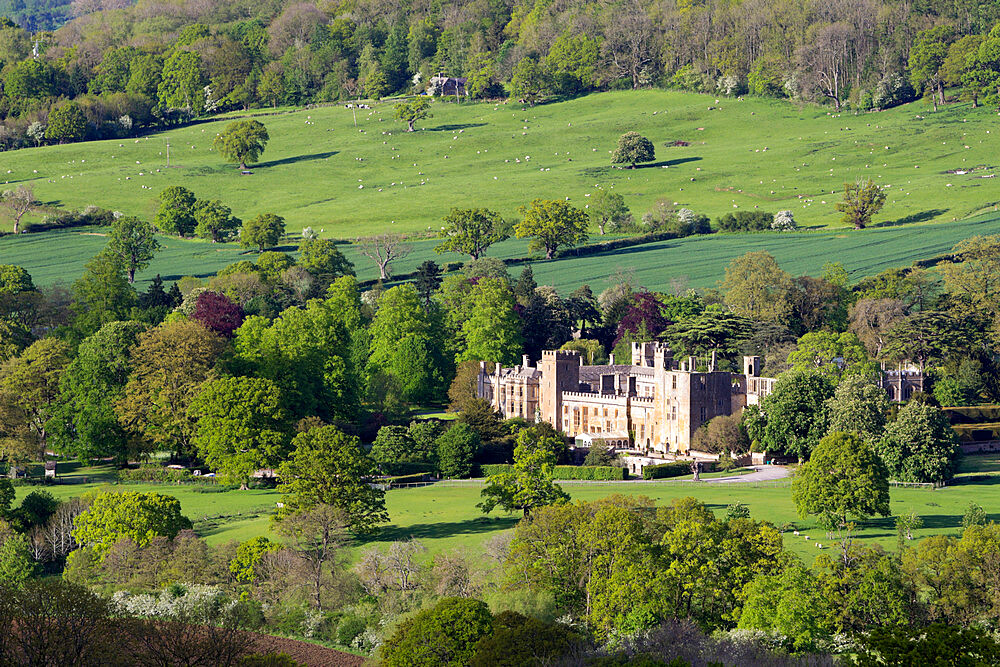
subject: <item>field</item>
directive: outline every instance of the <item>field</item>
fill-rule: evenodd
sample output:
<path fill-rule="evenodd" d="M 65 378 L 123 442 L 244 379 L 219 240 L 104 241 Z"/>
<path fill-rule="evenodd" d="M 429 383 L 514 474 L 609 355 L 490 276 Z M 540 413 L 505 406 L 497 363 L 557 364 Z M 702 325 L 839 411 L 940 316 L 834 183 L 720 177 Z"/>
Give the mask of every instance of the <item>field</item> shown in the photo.
<path fill-rule="evenodd" d="M 820 275 L 824 262 L 841 261 L 854 280 L 883 270 L 946 253 L 957 242 L 972 235 L 1000 233 L 1000 215 L 984 214 L 968 220 L 860 230 L 818 231 L 787 234 L 723 234 L 657 242 L 598 255 L 534 261 L 532 265 L 537 283 L 557 286 L 564 294 L 586 282 L 597 292 L 607 287 L 615 273 L 621 270 L 631 271 L 639 283 L 652 290 L 669 290 L 674 278 L 693 288 L 715 288 L 731 259 L 751 250 L 767 250 L 775 256 L 782 267 L 794 275 Z M 37 285 L 69 284 L 82 273 L 85 263 L 105 246 L 104 229 L 89 228 L 85 231 L 71 229 L 15 236 L 0 236 L 0 262 L 24 266 L 32 275 Z M 214 244 L 202 241 L 160 237 L 164 250 L 155 257 L 149 268 L 137 274 L 137 288 L 142 289 L 158 273 L 168 282 L 186 275 L 203 277 L 213 275 L 224 266 L 240 259 L 257 257 L 243 252 L 233 244 Z M 413 252 L 395 266 L 398 273 L 408 272 L 428 258 L 442 264 L 464 259 L 455 253 L 435 254 L 436 240 L 416 240 Z M 341 251 L 355 263 L 359 279 L 373 279 L 378 276 L 373 264 L 352 244 L 344 244 Z M 505 259 L 527 256 L 526 242 L 514 238 L 490 249 L 489 256 Z M 511 270 L 515 278 L 521 269 L 515 266 Z M 280 249 L 294 251 L 291 244 Z"/>
<path fill-rule="evenodd" d="M 517 207 L 535 197 L 565 198 L 582 207 L 597 184 L 618 190 L 638 216 L 660 197 L 714 217 L 734 209 L 792 210 L 801 227 L 839 226 L 834 205 L 845 182 L 868 175 L 890 190 L 886 207 L 878 219 L 884 224 L 956 220 L 993 207 L 1000 198 L 995 179 L 995 112 L 962 104 L 950 105 L 935 113 L 922 101 L 877 114 L 832 114 L 819 107 L 770 100 L 723 98 L 681 92 L 652 90 L 602 93 L 532 108 L 516 104 L 433 104 L 433 118 L 421 122 L 414 134 L 393 119 L 391 102 L 358 112 L 356 129 L 352 110 L 336 105 L 262 117 L 272 139 L 253 176 L 243 176 L 211 150 L 212 139 L 229 120 L 207 121 L 142 137 L 25 149 L 4 154 L 2 163 L 7 184 L 32 183 L 40 199 L 51 205 L 76 208 L 92 204 L 149 217 L 156 210 L 156 196 L 164 187 L 180 183 L 203 198 L 222 199 L 243 219 L 268 210 L 285 216 L 292 232 L 308 225 L 328 236 L 346 238 L 387 230 L 414 232 L 438 228 L 441 216 L 453 206 L 488 206 L 515 217 Z M 658 162 L 635 170 L 610 168 L 609 157 L 619 134 L 636 129 L 655 142 Z M 689 142 L 687 147 L 666 147 L 674 141 Z"/>
<path fill-rule="evenodd" d="M 393 540 L 413 538 L 420 540 L 431 553 L 454 549 L 478 549 L 488 537 L 513 527 L 519 517 L 496 512 L 485 517 L 475 506 L 479 499 L 480 483 L 471 480 L 389 491 L 386 498 L 391 524 L 365 544 L 383 545 Z M 561 483 L 574 500 L 593 500 L 615 493 L 648 496 L 663 504 L 676 497 L 693 496 L 721 515 L 732 502 L 746 503 L 755 518 L 771 521 L 778 526 L 795 523 L 801 534 L 797 537 L 785 531 L 785 546 L 809 561 L 819 552 L 816 542 L 828 547 L 825 531 L 811 521 L 797 518 L 788 484 L 716 484 L 675 481 L 630 483 Z M 994 520 L 1000 520 L 1000 455 L 989 455 L 964 458 L 958 483 L 939 490 L 892 488 L 892 509 L 894 515 L 916 512 L 925 522 L 914 534 L 917 539 L 936 534 L 960 534 L 962 514 L 971 501 L 984 506 Z M 211 543 L 244 540 L 259 534 L 271 535 L 269 514 L 280 496 L 274 491 L 230 491 L 218 493 L 201 493 L 198 486 L 132 484 L 117 488 L 141 491 L 155 491 L 179 498 L 184 513 L 194 522 L 196 531 Z M 857 531 L 860 540 L 896 549 L 894 518 L 869 521 Z M 79 469 L 72 476 L 88 476 L 88 484 L 70 484 L 48 487 L 57 498 L 67 498 L 100 487 L 107 469 Z M 23 497 L 32 487 L 17 487 L 17 498 Z M 962 479 L 968 475 L 976 475 L 975 479 Z"/>

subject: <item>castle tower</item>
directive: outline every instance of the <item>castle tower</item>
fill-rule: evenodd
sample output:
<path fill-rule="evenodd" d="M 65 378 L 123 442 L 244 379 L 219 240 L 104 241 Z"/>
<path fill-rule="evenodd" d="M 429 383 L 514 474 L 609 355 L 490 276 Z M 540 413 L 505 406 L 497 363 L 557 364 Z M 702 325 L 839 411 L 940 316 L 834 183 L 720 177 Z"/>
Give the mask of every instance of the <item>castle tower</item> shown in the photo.
<path fill-rule="evenodd" d="M 539 389 L 539 406 L 542 420 L 547 421 L 557 430 L 563 430 L 562 417 L 562 391 L 579 391 L 579 372 L 580 366 L 579 351 L 544 350 L 538 366 L 541 373 Z"/>

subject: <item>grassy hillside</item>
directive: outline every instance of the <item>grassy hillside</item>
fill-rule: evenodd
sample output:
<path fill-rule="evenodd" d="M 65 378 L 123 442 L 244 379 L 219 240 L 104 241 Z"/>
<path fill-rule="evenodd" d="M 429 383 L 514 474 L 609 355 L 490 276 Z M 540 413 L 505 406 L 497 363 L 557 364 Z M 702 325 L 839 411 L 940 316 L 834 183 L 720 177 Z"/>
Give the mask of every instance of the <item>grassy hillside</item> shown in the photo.
<path fill-rule="evenodd" d="M 40 198 L 55 205 L 77 208 L 92 204 L 150 217 L 156 208 L 155 196 L 167 185 L 180 184 L 193 189 L 199 197 L 223 199 L 241 218 L 272 210 L 286 217 L 291 231 L 310 225 L 327 236 L 350 237 L 388 229 L 411 232 L 433 229 L 451 206 L 488 206 L 514 217 L 517 207 L 534 197 L 568 198 L 581 207 L 597 183 L 621 191 L 635 214 L 642 214 L 658 196 L 714 217 L 734 209 L 793 210 L 801 227 L 838 226 L 838 215 L 833 206 L 845 181 L 868 175 L 889 188 L 889 199 L 879 220 L 889 223 L 959 219 L 993 206 L 1000 198 L 993 175 L 996 132 L 994 111 L 962 104 L 948 106 L 935 114 L 922 101 L 875 115 L 832 115 L 820 108 L 759 99 L 742 100 L 668 91 L 630 91 L 599 94 L 529 109 L 519 104 L 434 104 L 434 115 L 410 135 L 392 117 L 391 103 L 358 114 L 356 130 L 352 111 L 338 105 L 265 117 L 272 140 L 253 176 L 242 176 L 210 149 L 213 137 L 228 121 L 207 122 L 131 140 L 116 140 L 27 149 L 3 155 L 7 183 L 32 182 Z M 637 129 L 657 145 L 657 163 L 637 170 L 611 169 L 608 156 L 621 132 Z M 690 146 L 666 148 L 665 142 L 688 141 Z M 166 166 L 166 143 L 170 141 L 171 167 Z M 944 172 L 982 167 L 963 175 Z"/>

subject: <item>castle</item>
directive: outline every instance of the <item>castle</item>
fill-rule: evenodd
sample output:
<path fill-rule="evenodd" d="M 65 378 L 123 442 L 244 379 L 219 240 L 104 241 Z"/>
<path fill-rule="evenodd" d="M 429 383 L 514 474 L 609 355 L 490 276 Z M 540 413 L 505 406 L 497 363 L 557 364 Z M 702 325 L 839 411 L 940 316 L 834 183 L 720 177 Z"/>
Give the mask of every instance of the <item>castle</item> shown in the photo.
<path fill-rule="evenodd" d="M 757 404 L 772 391 L 776 379 L 761 376 L 761 357 L 749 356 L 743 358 L 743 374 L 717 370 L 714 353 L 706 371 L 698 371 L 695 357 L 675 360 L 669 347 L 657 342 L 632 343 L 631 364 L 616 364 L 613 355 L 608 365 L 585 365 L 578 351 L 544 350 L 541 359 L 534 367 L 525 354 L 521 365 L 489 371 L 485 362 L 481 363 L 477 381 L 477 395 L 486 400 L 505 418 L 517 417 L 546 422 L 583 445 L 598 439 L 617 449 L 641 452 L 647 456 L 684 455 L 688 453 L 696 430 L 716 416 L 737 413 L 745 406 Z M 890 371 L 882 373 L 882 384 L 893 400 L 905 400 L 914 391 L 924 389 L 924 375 L 908 371 Z"/>

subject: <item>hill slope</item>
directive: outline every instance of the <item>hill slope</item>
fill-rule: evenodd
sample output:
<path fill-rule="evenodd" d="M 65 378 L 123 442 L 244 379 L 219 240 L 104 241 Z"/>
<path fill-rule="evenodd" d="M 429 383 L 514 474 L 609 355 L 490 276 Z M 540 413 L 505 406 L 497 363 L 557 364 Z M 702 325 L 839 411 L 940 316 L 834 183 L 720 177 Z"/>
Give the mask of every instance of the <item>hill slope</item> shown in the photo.
<path fill-rule="evenodd" d="M 994 175 L 995 112 L 953 104 L 936 113 L 920 102 L 877 114 L 833 115 L 818 108 L 760 99 L 713 98 L 705 95 L 655 90 L 604 93 L 523 110 L 521 104 L 434 104 L 434 115 L 411 134 L 392 118 L 390 103 L 359 113 L 355 130 L 352 111 L 338 105 L 265 117 L 272 140 L 253 176 L 241 176 L 211 151 L 211 140 L 227 121 L 207 122 L 131 140 L 116 140 L 27 149 L 5 154 L 8 183 L 32 182 L 41 198 L 55 205 L 77 208 L 92 204 L 150 217 L 156 210 L 156 196 L 164 187 L 180 183 L 201 197 L 223 199 L 243 218 L 268 210 L 284 215 L 293 231 L 309 225 L 329 236 L 353 237 L 387 229 L 412 232 L 437 228 L 442 215 L 453 206 L 490 206 L 513 218 L 518 206 L 535 197 L 565 198 L 582 207 L 597 183 L 619 190 L 637 216 L 660 197 L 714 217 L 736 209 L 793 210 L 800 226 L 837 226 L 839 215 L 833 208 L 845 181 L 868 175 L 889 188 L 889 199 L 878 220 L 900 222 L 958 219 L 993 206 L 1000 198 Z M 658 163 L 638 170 L 611 169 L 608 155 L 622 131 L 639 130 L 656 144 Z M 688 141 L 690 146 L 666 148 L 665 142 Z M 167 141 L 171 146 L 171 168 L 165 167 Z"/>

